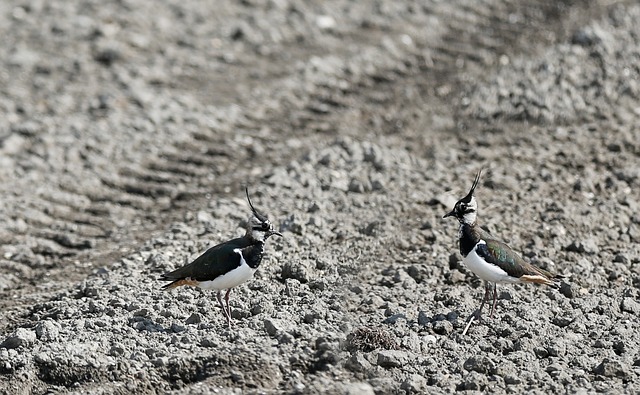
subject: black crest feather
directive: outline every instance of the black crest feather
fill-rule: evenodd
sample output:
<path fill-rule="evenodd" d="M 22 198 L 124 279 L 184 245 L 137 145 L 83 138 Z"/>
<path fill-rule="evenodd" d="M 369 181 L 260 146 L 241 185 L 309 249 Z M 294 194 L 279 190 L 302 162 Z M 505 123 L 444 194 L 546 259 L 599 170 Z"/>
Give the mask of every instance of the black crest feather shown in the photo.
<path fill-rule="evenodd" d="M 469 192 L 462 200 L 463 202 L 468 203 L 470 202 L 476 188 L 479 182 L 480 177 L 482 172 L 481 168 L 476 175 L 473 183 L 471 188 Z"/>
<path fill-rule="evenodd" d="M 265 216 L 257 212 L 250 199 L 249 193 L 248 191 L 248 187 L 245 187 L 246 196 L 252 211 L 252 212 L 256 218 L 262 222 L 264 222 L 268 219 Z"/>

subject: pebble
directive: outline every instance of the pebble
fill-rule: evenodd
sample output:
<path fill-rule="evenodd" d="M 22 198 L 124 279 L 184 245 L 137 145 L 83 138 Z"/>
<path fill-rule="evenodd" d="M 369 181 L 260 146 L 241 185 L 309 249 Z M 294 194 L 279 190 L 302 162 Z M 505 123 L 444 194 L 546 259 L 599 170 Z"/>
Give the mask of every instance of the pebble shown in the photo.
<path fill-rule="evenodd" d="M 402 350 L 383 350 L 378 352 L 377 359 L 377 365 L 386 368 L 393 368 L 402 366 L 408 362 L 409 358 L 407 352 Z"/>
<path fill-rule="evenodd" d="M 264 322 L 264 326 L 266 331 L 269 335 L 273 337 L 277 335 L 278 333 L 282 331 L 281 325 L 280 322 L 274 319 L 265 319 Z"/>
<path fill-rule="evenodd" d="M 202 321 L 202 316 L 198 313 L 193 313 L 186 319 L 185 323 L 188 324 L 194 324 L 201 323 Z"/>
<path fill-rule="evenodd" d="M 463 385 L 463 389 L 465 390 L 482 391 L 486 387 L 488 382 L 487 377 L 483 374 L 479 373 L 475 371 L 472 371 L 464 377 Z"/>
<path fill-rule="evenodd" d="M 18 328 L 0 344 L 0 348 L 13 349 L 29 345 L 35 342 L 37 337 L 35 332 L 31 330 L 24 328 Z"/>
<path fill-rule="evenodd" d="M 608 377 L 613 377 L 626 378 L 630 373 L 630 369 L 627 365 L 620 361 L 616 360 L 612 360 L 606 357 L 602 362 L 593 369 L 594 374 L 603 376 Z"/>
<path fill-rule="evenodd" d="M 496 364 L 490 359 L 486 356 L 472 356 L 465 361 L 463 365 L 465 370 L 472 371 L 484 374 L 496 374 Z"/>
<path fill-rule="evenodd" d="M 453 330 L 453 325 L 451 322 L 444 320 L 440 320 L 442 321 L 436 321 L 433 325 L 433 329 L 435 333 L 442 335 L 446 335 L 450 334 Z"/>
<path fill-rule="evenodd" d="M 402 383 L 400 387 L 403 390 L 407 393 L 424 393 L 428 384 L 428 382 L 426 378 L 418 374 L 410 374 Z"/>
<path fill-rule="evenodd" d="M 57 339 L 59 334 L 59 325 L 53 321 L 49 320 L 45 320 L 38 323 L 35 328 L 37 338 L 43 341 L 53 341 Z"/>
<path fill-rule="evenodd" d="M 297 280 L 301 283 L 308 283 L 311 279 L 313 270 L 310 263 L 305 260 L 292 260 L 294 261 L 289 261 L 284 264 L 282 270 L 282 279 L 293 279 Z"/>
<path fill-rule="evenodd" d="M 634 314 L 637 317 L 640 313 L 640 303 L 633 298 L 629 297 L 624 297 L 622 300 L 621 305 L 621 309 L 626 312 Z"/>

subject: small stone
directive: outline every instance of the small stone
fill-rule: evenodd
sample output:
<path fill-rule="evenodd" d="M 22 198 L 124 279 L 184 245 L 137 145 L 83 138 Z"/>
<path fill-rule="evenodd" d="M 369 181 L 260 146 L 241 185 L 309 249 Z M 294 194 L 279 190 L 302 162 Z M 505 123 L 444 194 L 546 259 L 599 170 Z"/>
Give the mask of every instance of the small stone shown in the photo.
<path fill-rule="evenodd" d="M 488 374 L 495 374 L 497 369 L 495 363 L 486 356 L 472 356 L 464 362 L 463 366 L 465 370 L 477 372 L 485 375 Z"/>
<path fill-rule="evenodd" d="M 258 300 L 256 304 L 251 307 L 250 311 L 251 315 L 257 315 L 263 313 L 268 313 L 273 311 L 273 306 L 271 302 L 267 300 Z"/>
<path fill-rule="evenodd" d="M 314 290 L 323 291 L 328 288 L 328 285 L 325 279 L 319 279 L 317 280 L 311 281 L 309 284 L 310 289 Z"/>
<path fill-rule="evenodd" d="M 310 281 L 312 276 L 312 270 L 311 266 L 308 261 L 289 261 L 285 263 L 282 269 L 282 278 L 286 280 L 287 279 L 293 279 L 297 280 L 301 283 L 306 283 Z"/>
<path fill-rule="evenodd" d="M 539 347 L 534 347 L 534 352 L 537 357 L 541 359 L 546 358 L 550 355 L 549 354 L 546 348 L 538 346 Z"/>
<path fill-rule="evenodd" d="M 209 224 L 213 224 L 214 220 L 213 216 L 208 212 L 203 210 L 199 210 L 196 215 L 196 218 L 199 223 Z"/>
<path fill-rule="evenodd" d="M 334 18 L 328 15 L 320 15 L 316 17 L 316 24 L 320 29 L 325 30 L 331 29 L 335 27 L 336 26 L 336 22 Z"/>
<path fill-rule="evenodd" d="M 552 319 L 552 323 L 557 326 L 562 328 L 566 327 L 571 324 L 574 320 L 570 317 L 564 316 L 557 316 Z"/>
<path fill-rule="evenodd" d="M 563 281 L 560 286 L 559 292 L 566 297 L 570 299 L 574 298 L 575 297 L 575 293 L 571 285 Z"/>
<path fill-rule="evenodd" d="M 46 364 L 50 362 L 51 361 L 50 356 L 50 354 L 43 352 L 39 353 L 34 356 L 34 361 L 38 363 L 39 364 Z"/>
<path fill-rule="evenodd" d="M 218 347 L 218 344 L 214 341 L 210 339 L 207 338 L 203 339 L 202 339 L 199 346 L 209 348 Z"/>
<path fill-rule="evenodd" d="M 36 336 L 42 341 L 52 341 L 57 339 L 59 334 L 59 328 L 58 324 L 49 320 L 45 320 L 47 321 L 42 321 L 37 324 L 35 328 Z"/>
<path fill-rule="evenodd" d="M 589 238 L 581 241 L 574 241 L 569 245 L 565 248 L 569 251 L 589 254 L 591 255 L 599 253 L 599 248 L 596 242 L 593 238 Z"/>
<path fill-rule="evenodd" d="M 157 367 L 162 367 L 167 365 L 169 360 L 169 358 L 167 357 L 159 357 L 152 361 L 152 364 Z"/>
<path fill-rule="evenodd" d="M 24 328 L 18 328 L 13 334 L 9 336 L 0 344 L 0 348 L 13 349 L 24 346 L 27 346 L 33 343 L 36 339 L 36 334 L 34 331 Z"/>
<path fill-rule="evenodd" d="M 115 345 L 111 347 L 108 353 L 108 355 L 116 357 L 124 355 L 125 351 L 124 348 L 120 346 Z"/>
<path fill-rule="evenodd" d="M 279 323 L 275 320 L 271 319 L 265 319 L 264 322 L 265 329 L 267 333 L 271 336 L 275 336 L 281 331 L 281 327 Z"/>
<path fill-rule="evenodd" d="M 346 368 L 354 372 L 365 372 L 371 369 L 372 365 L 365 357 L 361 352 L 356 351 L 347 361 L 345 364 Z"/>
<path fill-rule="evenodd" d="M 406 351 L 398 350 L 383 350 L 378 352 L 377 361 L 377 365 L 386 368 L 393 368 L 402 366 L 408 362 L 408 355 Z"/>
<path fill-rule="evenodd" d="M 612 360 L 605 358 L 602 363 L 598 365 L 593 369 L 593 373 L 599 375 L 607 377 L 613 377 L 626 378 L 629 374 L 629 367 L 621 362 L 616 360 Z"/>
<path fill-rule="evenodd" d="M 427 335 L 422 338 L 422 339 L 425 344 L 432 343 L 437 343 L 437 337 L 433 335 Z"/>
<path fill-rule="evenodd" d="M 372 190 L 372 187 L 369 181 L 361 178 L 353 177 L 350 181 L 348 187 L 348 191 L 351 192 L 358 193 L 362 193 L 367 192 Z"/>
<path fill-rule="evenodd" d="M 408 393 L 424 393 L 426 388 L 428 385 L 427 379 L 420 375 L 416 374 L 411 374 L 401 385 L 401 389 Z"/>
<path fill-rule="evenodd" d="M 562 368 L 559 365 L 555 364 L 551 364 L 546 368 L 546 372 L 552 377 L 556 377 L 562 372 Z"/>
<path fill-rule="evenodd" d="M 187 330 L 188 329 L 184 326 L 180 324 L 176 323 L 172 323 L 171 328 L 172 332 L 177 333 L 183 332 Z"/>
<path fill-rule="evenodd" d="M 385 221 L 383 221 L 376 220 L 369 223 L 364 227 L 362 227 L 359 232 L 367 236 L 379 236 L 383 233 L 385 225 Z"/>
<path fill-rule="evenodd" d="M 464 379 L 463 386 L 465 391 L 466 390 L 482 391 L 486 387 L 487 383 L 487 377 L 483 374 L 479 373 L 475 371 L 471 371 Z"/>
<path fill-rule="evenodd" d="M 433 329 L 435 333 L 442 335 L 446 335 L 450 334 L 453 330 L 453 325 L 451 322 L 444 320 L 440 320 L 442 321 L 438 321 L 433 324 Z"/>
<path fill-rule="evenodd" d="M 566 351 L 566 344 L 563 342 L 555 342 L 547 347 L 547 351 L 549 356 L 557 357 L 561 357 L 565 355 Z"/>
<path fill-rule="evenodd" d="M 346 395 L 374 395 L 375 393 L 373 387 L 369 383 L 365 382 L 356 382 L 354 383 L 347 383 L 343 384 L 343 387 L 339 393 Z"/>
<path fill-rule="evenodd" d="M 413 278 L 416 283 L 420 283 L 424 280 L 426 276 L 426 272 L 423 268 L 412 265 L 413 266 L 409 266 L 406 270 L 407 274 L 412 278 Z"/>
<path fill-rule="evenodd" d="M 424 326 L 431 322 L 430 318 L 425 312 L 421 310 L 418 314 L 418 324 L 422 326 Z"/>
<path fill-rule="evenodd" d="M 638 315 L 640 314 L 640 303 L 637 302 L 634 298 L 628 297 L 624 297 L 621 303 L 621 310 L 627 312 L 631 313 L 637 316 Z"/>
<path fill-rule="evenodd" d="M 510 385 L 516 385 L 521 383 L 522 381 L 519 377 L 513 374 L 508 374 L 504 376 L 504 378 L 505 384 Z"/>
<path fill-rule="evenodd" d="M 192 313 L 187 319 L 185 322 L 187 324 L 194 324 L 201 323 L 202 321 L 202 316 L 198 313 Z"/>
<path fill-rule="evenodd" d="M 386 318 L 383 322 L 383 323 L 390 324 L 395 324 L 399 321 L 405 320 L 403 321 L 407 322 L 407 318 L 404 314 L 400 313 L 396 313 Z"/>
<path fill-rule="evenodd" d="M 629 259 L 625 254 L 619 253 L 614 257 L 613 262 L 627 264 L 629 263 Z"/>

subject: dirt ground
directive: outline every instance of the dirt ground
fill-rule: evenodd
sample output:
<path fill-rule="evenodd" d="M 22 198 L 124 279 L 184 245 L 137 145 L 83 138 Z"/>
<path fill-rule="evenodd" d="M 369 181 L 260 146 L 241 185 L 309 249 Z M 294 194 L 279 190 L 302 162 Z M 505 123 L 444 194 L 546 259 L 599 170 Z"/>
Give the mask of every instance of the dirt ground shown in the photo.
<path fill-rule="evenodd" d="M 0 242 L 0 393 L 180 394 L 241 393 L 370 394 L 481 391 L 495 393 L 637 393 L 640 389 L 640 133 L 637 128 L 640 111 L 640 6 L 630 1 L 350 1 L 252 0 L 234 1 L 54 0 L 0 1 Z M 457 223 L 441 218 L 467 192 L 478 169 L 485 169 L 477 195 L 482 225 L 535 264 L 568 276 L 559 290 L 529 285 L 499 286 L 497 314 L 462 334 L 466 319 L 479 305 L 484 286 L 462 263 L 457 244 Z M 242 191 L 249 184 L 256 207 L 268 215 L 285 237 L 268 241 L 264 260 L 254 279 L 232 292 L 234 326 L 228 330 L 213 293 L 186 287 L 163 293 L 159 275 L 191 260 L 209 247 L 240 234 L 250 212 Z"/>

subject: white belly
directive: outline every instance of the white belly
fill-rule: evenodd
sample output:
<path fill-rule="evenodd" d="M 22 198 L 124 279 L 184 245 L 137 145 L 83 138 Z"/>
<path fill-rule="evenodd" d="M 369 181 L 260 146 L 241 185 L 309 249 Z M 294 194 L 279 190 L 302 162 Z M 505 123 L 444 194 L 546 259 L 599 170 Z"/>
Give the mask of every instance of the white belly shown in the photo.
<path fill-rule="evenodd" d="M 241 261 L 241 265 L 235 269 L 213 280 L 200 282 L 197 287 L 207 290 L 221 290 L 233 288 L 251 279 L 256 270 L 250 267 L 246 262 L 239 249 L 233 250 L 240 255 Z"/>
<path fill-rule="evenodd" d="M 519 279 L 508 276 L 506 272 L 497 266 L 490 263 L 488 263 L 478 256 L 474 248 L 463 260 L 463 263 L 475 274 L 480 278 L 486 281 L 497 283 L 517 283 L 521 281 Z M 479 244 L 485 244 L 484 241 L 480 241 Z"/>

